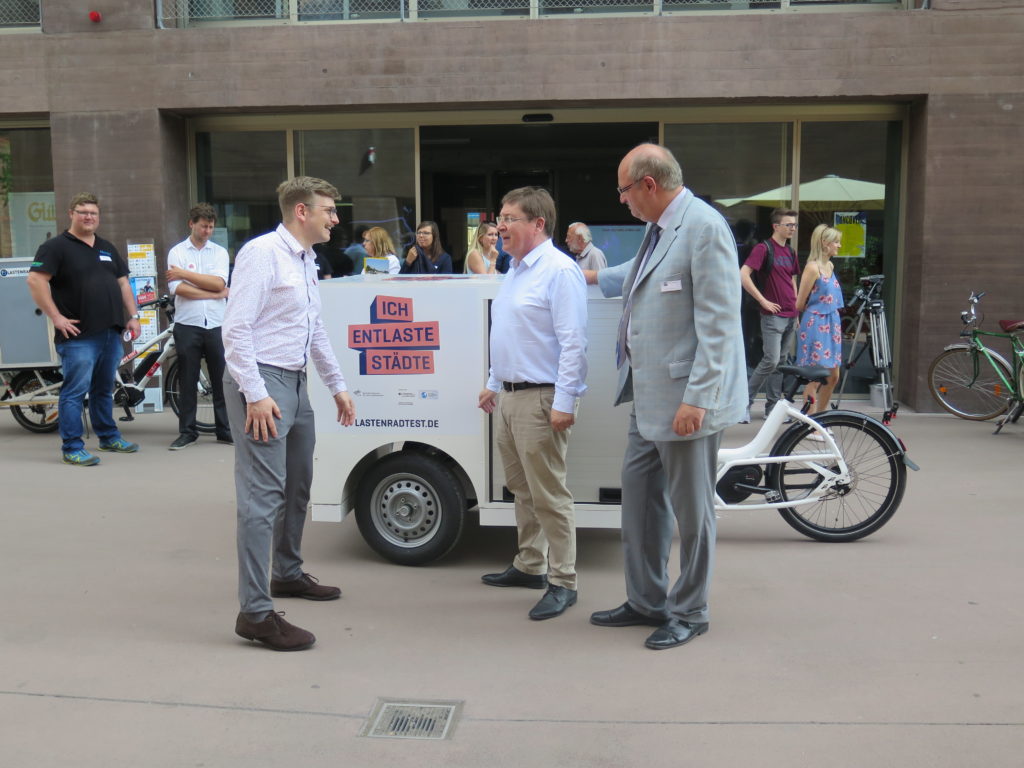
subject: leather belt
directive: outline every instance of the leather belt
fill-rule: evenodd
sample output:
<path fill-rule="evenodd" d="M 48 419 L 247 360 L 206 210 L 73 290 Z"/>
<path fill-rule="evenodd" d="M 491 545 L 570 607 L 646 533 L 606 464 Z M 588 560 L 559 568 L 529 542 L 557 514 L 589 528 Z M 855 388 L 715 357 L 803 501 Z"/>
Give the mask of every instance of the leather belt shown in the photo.
<path fill-rule="evenodd" d="M 509 392 L 542 387 L 554 387 L 554 384 L 550 383 L 517 382 L 516 382 L 503 382 L 502 385 L 504 391 Z"/>

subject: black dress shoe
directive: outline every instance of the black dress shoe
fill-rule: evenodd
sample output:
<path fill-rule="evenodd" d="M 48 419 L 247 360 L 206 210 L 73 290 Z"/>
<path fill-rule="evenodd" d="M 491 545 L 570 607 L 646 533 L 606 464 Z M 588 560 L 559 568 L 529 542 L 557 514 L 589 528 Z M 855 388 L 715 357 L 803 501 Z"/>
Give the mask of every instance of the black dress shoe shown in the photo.
<path fill-rule="evenodd" d="M 534 620 L 544 620 L 561 615 L 569 607 L 577 603 L 578 591 L 555 585 L 549 585 L 546 593 L 529 613 L 529 617 Z"/>
<path fill-rule="evenodd" d="M 534 589 L 544 589 L 547 585 L 547 575 L 531 575 L 518 570 L 513 566 L 500 573 L 486 574 L 481 577 L 483 582 L 491 586 L 504 587 L 522 587 Z"/>
<path fill-rule="evenodd" d="M 663 616 L 659 617 L 650 617 L 635 610 L 627 602 L 614 609 L 594 612 L 589 619 L 593 625 L 612 627 L 621 627 L 643 625 L 661 627 L 667 619 Z"/>
<path fill-rule="evenodd" d="M 647 638 L 645 646 L 651 649 L 658 650 L 671 648 L 682 645 L 707 632 L 709 628 L 708 622 L 687 622 L 673 618 L 669 620 Z"/>

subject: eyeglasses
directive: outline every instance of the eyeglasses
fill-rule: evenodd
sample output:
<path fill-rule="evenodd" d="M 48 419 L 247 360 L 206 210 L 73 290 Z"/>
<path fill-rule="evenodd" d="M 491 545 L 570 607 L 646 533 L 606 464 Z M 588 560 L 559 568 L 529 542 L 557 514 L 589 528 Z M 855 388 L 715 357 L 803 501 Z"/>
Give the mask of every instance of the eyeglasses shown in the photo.
<path fill-rule="evenodd" d="M 71 212 L 84 218 L 93 217 L 98 218 L 100 212 L 76 210 L 74 210 Z"/>
<path fill-rule="evenodd" d="M 796 228 L 798 224 L 794 223 L 785 223 L 778 225 L 787 228 Z"/>
<path fill-rule="evenodd" d="M 337 208 L 333 206 L 319 205 L 303 203 L 307 208 L 319 208 L 326 211 L 329 217 L 336 218 L 338 217 L 338 212 Z"/>
<path fill-rule="evenodd" d="M 529 217 L 515 217 L 508 215 L 498 215 L 495 220 L 496 224 L 503 224 L 508 225 L 520 221 L 529 220 Z"/>
<path fill-rule="evenodd" d="M 425 231 L 417 231 L 416 234 L 418 236 L 432 236 L 433 232 L 429 230 Z"/>
<path fill-rule="evenodd" d="M 643 181 L 647 177 L 645 176 L 634 181 L 628 185 L 620 187 L 616 187 L 617 194 L 621 196 L 631 189 L 637 184 Z"/>

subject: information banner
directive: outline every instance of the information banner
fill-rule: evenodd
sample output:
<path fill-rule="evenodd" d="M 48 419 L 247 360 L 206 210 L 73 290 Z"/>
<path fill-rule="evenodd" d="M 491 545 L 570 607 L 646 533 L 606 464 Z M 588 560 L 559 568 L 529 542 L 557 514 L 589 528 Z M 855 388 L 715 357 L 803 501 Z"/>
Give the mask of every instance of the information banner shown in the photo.
<path fill-rule="evenodd" d="M 838 257 L 857 258 L 866 258 L 867 216 L 865 212 L 834 212 L 834 226 L 842 235 L 842 241 L 840 249 L 837 254 Z"/>
<path fill-rule="evenodd" d="M 486 382 L 487 368 L 485 361 L 488 299 L 498 290 L 498 281 L 447 274 L 439 279 L 366 276 L 322 283 L 323 319 L 356 406 L 356 421 L 352 431 L 374 433 L 469 435 L 479 433 L 481 422 L 475 411 L 478 394 Z M 329 413 L 333 405 L 324 388 L 310 386 L 314 405 Z M 461 280 L 471 284 L 453 285 Z"/>
<path fill-rule="evenodd" d="M 155 249 L 153 241 L 141 241 L 139 242 L 127 242 L 127 249 L 128 265 L 132 276 L 137 277 L 147 276 L 156 278 L 157 268 L 155 256 Z"/>

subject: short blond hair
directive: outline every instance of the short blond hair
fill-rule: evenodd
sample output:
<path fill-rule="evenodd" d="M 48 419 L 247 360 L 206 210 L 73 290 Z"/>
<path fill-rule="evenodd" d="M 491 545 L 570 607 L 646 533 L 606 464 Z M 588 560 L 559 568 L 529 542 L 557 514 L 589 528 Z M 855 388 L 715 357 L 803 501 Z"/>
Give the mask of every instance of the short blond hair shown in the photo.
<path fill-rule="evenodd" d="M 280 209 L 285 220 L 292 220 L 295 205 L 302 203 L 307 204 L 313 204 L 314 196 L 319 195 L 335 200 L 340 196 L 336 187 L 319 178 L 304 176 L 300 176 L 284 181 L 278 186 L 277 191 Z"/>

